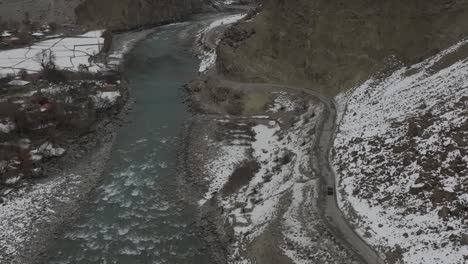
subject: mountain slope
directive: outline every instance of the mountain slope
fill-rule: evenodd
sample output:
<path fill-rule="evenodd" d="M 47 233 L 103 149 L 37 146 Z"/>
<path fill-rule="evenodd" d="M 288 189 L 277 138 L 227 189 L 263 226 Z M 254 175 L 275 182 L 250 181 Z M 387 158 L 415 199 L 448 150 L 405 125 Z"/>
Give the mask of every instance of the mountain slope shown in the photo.
<path fill-rule="evenodd" d="M 466 263 L 468 256 L 468 232 L 466 220 L 468 217 L 468 41 L 463 41 L 437 55 L 411 67 L 402 67 L 391 75 L 373 78 L 349 92 L 338 96 L 342 110 L 347 106 L 335 140 L 334 166 L 340 177 L 338 185 L 341 208 L 356 226 L 359 233 L 374 247 L 385 254 L 390 264 L 402 259 L 407 264 L 432 263 Z"/>
<path fill-rule="evenodd" d="M 448 0 L 444 1 L 434 0 L 426 1 L 420 0 L 402 1 L 370 1 L 360 0 L 338 1 L 315 0 L 311 1 L 299 0 L 265 0 L 262 11 L 255 18 L 232 29 L 221 43 L 218 52 L 218 68 L 232 78 L 252 81 L 277 81 L 320 89 L 331 93 L 351 87 L 367 80 L 370 74 L 385 66 L 385 59 L 393 55 L 406 64 L 413 64 L 455 43 L 468 33 L 468 17 L 465 12 L 468 8 L 468 1 Z"/>
<path fill-rule="evenodd" d="M 28 13 L 31 20 L 34 21 L 48 22 L 65 23 L 73 23 L 75 20 L 74 10 L 83 0 L 2 0 L 0 3 L 0 19 L 4 21 L 12 21 L 21 22 L 24 18 L 26 13 Z"/>
<path fill-rule="evenodd" d="M 179 20 L 185 16 L 188 15 L 201 8 L 202 2 L 201 0 L 136 0 L 86 0 L 75 9 L 78 24 L 86 25 L 95 25 L 122 30 L 145 26 L 154 25 Z"/>
<path fill-rule="evenodd" d="M 72 24 L 76 23 L 94 28 L 97 27 L 109 27 L 114 29 L 123 30 L 144 26 L 158 25 L 164 23 L 179 20 L 188 15 L 198 11 L 203 7 L 204 0 L 110 0 L 4 0 L 0 2 L 0 21 L 12 21 L 21 22 L 27 13 L 32 21 L 64 23 Z"/>

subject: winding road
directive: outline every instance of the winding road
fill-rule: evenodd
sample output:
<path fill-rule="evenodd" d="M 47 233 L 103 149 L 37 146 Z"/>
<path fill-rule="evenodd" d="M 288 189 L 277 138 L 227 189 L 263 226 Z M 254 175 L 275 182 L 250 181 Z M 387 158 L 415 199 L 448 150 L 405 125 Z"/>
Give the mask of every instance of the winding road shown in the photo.
<path fill-rule="evenodd" d="M 333 144 L 336 131 L 336 107 L 333 99 L 317 92 L 312 89 L 279 84 L 259 83 L 244 83 L 226 80 L 216 72 L 216 69 L 212 69 L 208 75 L 218 78 L 222 85 L 238 90 L 246 91 L 287 92 L 302 92 L 314 97 L 324 104 L 325 108 L 321 123 L 316 132 L 319 136 L 313 150 L 312 161 L 315 172 L 321 176 L 320 186 L 322 191 L 319 198 L 320 209 L 322 213 L 323 220 L 335 237 L 341 241 L 358 256 L 361 258 L 362 262 L 370 264 L 384 264 L 385 262 L 378 253 L 357 234 L 345 217 L 339 207 L 336 195 L 326 195 L 327 186 L 336 188 L 336 182 L 337 176 L 330 163 L 330 152 L 333 148 Z M 217 40 L 228 25 L 223 25 L 218 28 L 213 29 L 202 37 L 202 44 L 207 48 L 216 50 Z"/>
<path fill-rule="evenodd" d="M 337 187 L 336 181 L 337 177 L 334 170 L 331 165 L 329 159 L 333 144 L 336 131 L 336 108 L 332 100 L 313 94 L 315 93 L 307 92 L 311 95 L 315 96 L 326 106 L 319 133 L 319 138 L 315 145 L 313 159 L 314 167 L 322 179 L 321 183 L 323 192 L 320 198 L 321 209 L 326 220 L 325 221 L 334 235 L 343 241 L 358 255 L 368 264 L 378 264 L 385 263 L 378 253 L 373 250 L 355 231 L 344 216 L 338 205 L 337 199 L 337 195 L 326 195 L 325 191 L 327 187 Z"/>
<path fill-rule="evenodd" d="M 363 263 L 374 264 L 383 264 L 385 262 L 376 251 L 365 242 L 355 231 L 345 217 L 339 207 L 336 195 L 327 195 L 326 192 L 327 187 L 336 187 L 336 182 L 337 176 L 330 163 L 329 157 L 333 146 L 336 128 L 336 108 L 333 100 L 328 97 L 309 89 L 298 87 L 277 84 L 257 83 L 243 83 L 225 80 L 221 80 L 223 86 L 227 86 L 233 89 L 243 91 L 289 92 L 302 92 L 318 99 L 325 107 L 322 118 L 316 132 L 319 135 L 312 151 L 312 162 L 315 172 L 321 177 L 320 186 L 322 191 L 319 198 L 320 208 L 324 221 L 328 226 L 333 235 L 344 243 L 351 250 L 362 259 Z"/>
<path fill-rule="evenodd" d="M 340 240 L 361 259 L 364 263 L 373 264 L 381 264 L 385 263 L 378 253 L 371 247 L 356 233 L 339 208 L 336 195 L 326 195 L 326 191 L 327 187 L 336 187 L 336 180 L 337 176 L 330 163 L 329 158 L 333 145 L 336 128 L 336 107 L 332 99 L 317 92 L 310 89 L 285 85 L 262 83 L 245 83 L 230 81 L 222 79 L 221 81 L 223 86 L 227 86 L 235 90 L 244 91 L 287 92 L 302 92 L 318 99 L 325 106 L 325 110 L 319 126 L 317 126 L 316 131 L 319 136 L 313 150 L 312 163 L 315 171 L 321 178 L 320 185 L 322 191 L 319 200 L 320 208 L 325 223 L 336 238 Z"/>

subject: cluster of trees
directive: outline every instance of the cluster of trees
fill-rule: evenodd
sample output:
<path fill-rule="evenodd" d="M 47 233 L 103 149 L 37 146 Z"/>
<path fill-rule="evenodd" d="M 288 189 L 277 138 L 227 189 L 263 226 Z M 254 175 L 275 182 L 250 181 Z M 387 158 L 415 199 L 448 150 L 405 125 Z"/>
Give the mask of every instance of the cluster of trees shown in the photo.
<path fill-rule="evenodd" d="M 21 22 L 14 20 L 10 19 L 6 21 L 0 16 L 0 33 L 5 31 L 9 31 L 15 34 L 18 39 L 15 44 L 22 45 L 27 45 L 33 42 L 34 38 L 31 33 L 44 30 L 48 27 L 49 31 L 57 31 L 58 25 L 55 23 L 44 24 L 37 21 L 32 21 L 28 12 L 25 12 L 24 16 Z"/>
<path fill-rule="evenodd" d="M 87 95 L 87 89 L 78 89 L 76 92 L 80 93 L 75 100 L 80 102 L 74 103 L 65 103 L 61 95 L 57 98 L 42 94 L 40 90 L 31 98 L 29 103 L 20 108 L 18 104 L 7 102 L 0 103 L 0 119 L 9 121 L 14 124 L 15 129 L 9 133 L 0 133 L 0 189 L 7 180 L 15 177 L 20 173 L 24 176 L 28 177 L 33 176 L 35 177 L 40 176 L 35 169 L 41 167 L 38 164 L 34 165 L 32 160 L 31 151 L 35 147 L 25 149 L 17 144 L 20 140 L 26 138 L 31 140 L 33 146 L 37 147 L 41 145 L 45 142 L 49 142 L 54 146 L 67 144 L 68 140 L 78 137 L 88 132 L 97 119 L 97 115 L 95 105 L 91 98 Z M 42 112 L 34 109 L 42 105 L 48 105 L 47 111 Z"/>
<path fill-rule="evenodd" d="M 44 30 L 44 24 L 37 21 L 32 21 L 28 12 L 25 12 L 22 21 L 13 20 L 11 19 L 7 20 L 3 19 L 0 15 L 0 31 L 10 30 L 11 31 L 26 31 L 33 32 L 41 30 Z M 53 31 L 57 30 L 58 26 L 59 25 L 53 22 L 52 22 L 47 24 L 47 25 L 51 31 Z"/>

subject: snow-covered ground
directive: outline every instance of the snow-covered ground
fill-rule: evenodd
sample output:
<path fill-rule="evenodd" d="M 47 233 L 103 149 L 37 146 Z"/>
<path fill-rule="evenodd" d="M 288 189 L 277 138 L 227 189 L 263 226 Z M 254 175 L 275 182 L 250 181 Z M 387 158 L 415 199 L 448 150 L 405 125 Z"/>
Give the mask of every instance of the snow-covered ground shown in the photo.
<path fill-rule="evenodd" d="M 208 173 L 211 177 L 207 178 L 210 183 L 209 189 L 202 200 L 199 201 L 199 205 L 202 205 L 209 200 L 218 192 L 219 192 L 226 183 L 237 165 L 241 162 L 247 158 L 247 147 L 240 145 L 233 145 L 231 146 L 224 146 L 220 149 L 218 158 L 206 166 Z"/>
<path fill-rule="evenodd" d="M 240 20 L 246 16 L 246 14 L 235 14 L 237 15 L 232 15 L 221 18 L 216 20 L 211 23 L 205 28 L 199 31 L 198 36 L 197 34 L 198 43 L 207 43 L 207 39 L 203 39 L 209 37 L 209 32 L 218 27 L 232 24 Z M 209 47 L 205 45 L 202 49 L 201 54 L 199 54 L 199 58 L 201 61 L 199 69 L 199 72 L 202 73 L 213 67 L 215 64 L 217 56 L 216 51 L 214 47 Z M 221 39 L 217 39 L 215 44 L 217 45 Z"/>
<path fill-rule="evenodd" d="M 232 4 L 236 2 L 235 0 L 217 0 L 213 2 L 217 5 L 228 5 Z"/>
<path fill-rule="evenodd" d="M 338 184 L 339 205 L 356 226 L 357 230 L 364 239 L 392 260 L 400 259 L 409 264 L 436 263 L 458 264 L 467 263 L 468 253 L 468 194 L 468 60 L 462 56 L 462 50 L 458 53 L 460 47 L 468 45 L 466 40 L 412 67 L 405 67 L 382 79 L 371 79 L 347 93 L 337 97 L 340 123 L 334 146 L 333 164 L 340 178 Z M 459 55 L 459 61 L 452 60 Z"/>
<path fill-rule="evenodd" d="M 121 96 L 121 95 L 120 91 L 98 91 L 92 98 L 96 106 L 96 108 L 101 109 L 110 107 L 114 105 L 118 100 Z"/>
<path fill-rule="evenodd" d="M 56 59 L 55 63 L 59 68 L 68 70 L 77 71 L 80 65 L 88 66 L 90 71 L 97 71 L 100 67 L 91 61 L 91 57 L 99 53 L 104 43 L 104 39 L 101 37 L 103 30 L 97 30 L 73 37 L 50 39 L 36 43 L 29 47 L 9 50 L 0 51 L 0 77 L 10 74 L 15 74 L 24 69 L 30 72 L 37 72 L 41 70 L 41 54 L 44 50 L 48 51 L 52 51 Z"/>
<path fill-rule="evenodd" d="M 199 203 L 201 207 L 210 199 L 214 199 L 223 211 L 233 229 L 236 237 L 231 258 L 229 263 L 254 263 L 244 253 L 252 242 L 266 233 L 268 237 L 277 237 L 279 241 L 262 238 L 260 243 L 271 243 L 277 245 L 277 249 L 267 249 L 284 254 L 295 263 L 325 263 L 339 259 L 339 263 L 351 263 L 352 261 L 331 238 L 331 234 L 322 231 L 326 228 L 321 221 L 317 205 L 318 191 L 318 176 L 311 171 L 311 153 L 316 138 L 315 129 L 325 107 L 316 101 L 299 95 L 278 92 L 272 94 L 273 98 L 265 114 L 239 119 L 219 119 L 219 126 L 224 126 L 227 131 L 219 132 L 223 134 L 221 142 L 208 138 L 208 140 L 218 151 L 215 159 L 206 165 L 207 181 L 210 185 L 204 197 Z M 345 256 L 345 261 L 336 256 Z M 304 109 L 304 105 L 309 107 Z"/>
<path fill-rule="evenodd" d="M 111 67 L 117 68 L 123 60 L 125 55 L 140 41 L 144 39 L 155 32 L 159 28 L 152 28 L 148 29 L 130 32 L 126 32 L 121 34 L 117 34 L 113 36 L 113 44 L 109 55 L 108 56 L 108 60 L 107 64 Z M 173 24 L 178 24 L 177 22 Z"/>
<path fill-rule="evenodd" d="M 0 263 L 9 263 L 7 259 L 2 259 L 2 257 L 9 256 L 16 256 L 24 254 L 19 250 L 29 242 L 31 235 L 38 232 L 34 224 L 40 222 L 49 222 L 51 217 L 56 217 L 54 211 L 51 207 L 52 201 L 56 204 L 65 204 L 69 202 L 70 184 L 79 178 L 75 175 L 71 175 L 42 184 L 36 184 L 29 192 L 22 189 L 18 192 L 11 189 L 5 189 L 2 196 L 7 197 L 0 209 L 0 236 Z"/>

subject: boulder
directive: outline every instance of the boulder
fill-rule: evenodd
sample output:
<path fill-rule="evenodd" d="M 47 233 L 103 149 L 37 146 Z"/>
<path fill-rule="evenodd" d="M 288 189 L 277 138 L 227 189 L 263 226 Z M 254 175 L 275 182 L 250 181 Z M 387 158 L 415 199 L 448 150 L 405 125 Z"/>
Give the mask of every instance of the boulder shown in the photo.
<path fill-rule="evenodd" d="M 462 234 L 461 237 L 461 241 L 460 241 L 462 245 L 468 245 L 468 234 L 464 233 L 466 234 Z"/>
<path fill-rule="evenodd" d="M 440 217 L 444 219 L 447 219 L 449 217 L 450 213 L 450 209 L 444 206 L 443 208 L 439 210 L 438 215 Z"/>
<path fill-rule="evenodd" d="M 451 201 L 455 200 L 456 196 L 456 194 L 455 193 L 439 189 L 435 189 L 437 190 L 434 190 L 430 198 L 431 202 L 434 204 L 442 203 L 443 202 L 447 201 Z"/>

